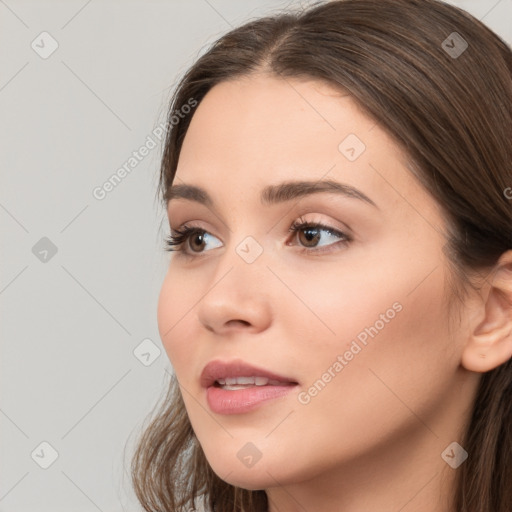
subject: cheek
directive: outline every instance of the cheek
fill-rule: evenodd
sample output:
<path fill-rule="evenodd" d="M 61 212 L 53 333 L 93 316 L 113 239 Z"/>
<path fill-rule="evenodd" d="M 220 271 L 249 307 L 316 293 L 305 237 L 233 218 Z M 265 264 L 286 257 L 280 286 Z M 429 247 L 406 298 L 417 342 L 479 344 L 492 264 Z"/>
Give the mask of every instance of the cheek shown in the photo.
<path fill-rule="evenodd" d="M 343 279 L 344 291 L 337 289 L 335 282 L 321 284 L 324 294 L 310 290 L 309 299 L 317 301 L 317 314 L 335 331 L 334 335 L 315 321 L 316 331 L 324 333 L 313 341 L 307 350 L 304 345 L 301 357 L 308 360 L 308 377 L 302 397 L 304 418 L 312 418 L 323 423 L 325 432 L 352 440 L 346 450 L 360 449 L 368 439 L 397 435 L 410 428 L 417 428 L 417 418 L 411 411 L 426 419 L 435 412 L 458 367 L 457 353 L 450 345 L 445 308 L 443 304 L 443 270 L 441 266 L 415 289 L 421 279 L 412 280 L 411 275 L 426 276 L 428 272 L 387 274 L 381 271 L 367 274 L 367 283 L 371 281 L 371 286 L 359 287 L 350 279 Z M 331 290 L 333 299 L 325 301 L 325 290 Z"/>
<path fill-rule="evenodd" d="M 190 368 L 187 363 L 192 357 L 191 342 L 195 337 L 191 335 L 190 328 L 194 313 L 193 307 L 199 299 L 198 289 L 194 284 L 192 275 L 180 276 L 179 272 L 174 272 L 174 268 L 169 268 L 160 291 L 157 310 L 157 320 L 160 338 L 170 361 L 177 375 L 179 380 L 184 368 Z"/>
<path fill-rule="evenodd" d="M 387 256 L 380 259 L 385 265 L 352 262 L 338 272 L 327 274 L 320 265 L 307 273 L 308 281 L 295 281 L 294 290 L 298 296 L 307 298 L 308 312 L 304 306 L 295 302 L 287 306 L 287 325 L 294 325 L 295 364 L 297 368 L 304 368 L 303 360 L 308 360 L 306 390 L 318 381 L 318 391 L 312 389 L 311 403 L 318 402 L 318 414 L 325 414 L 327 403 L 356 411 L 366 409 L 360 404 L 384 404 L 403 407 L 396 394 L 420 406 L 437 397 L 458 367 L 458 353 L 449 337 L 447 312 L 443 298 L 445 269 L 442 258 L 432 253 L 423 252 L 423 258 L 411 253 L 408 258 Z"/>
<path fill-rule="evenodd" d="M 411 242 L 411 238 L 397 236 L 375 246 L 353 247 L 337 262 L 317 263 L 306 262 L 303 269 L 281 269 L 284 283 L 293 283 L 291 287 L 296 296 L 302 299 L 302 304 L 286 290 L 281 291 L 291 299 L 279 308 L 279 314 L 286 312 L 287 326 L 299 325 L 302 332 L 309 332 L 309 343 L 314 342 L 315 349 L 328 351 L 344 351 L 349 349 L 352 341 L 356 338 L 362 342 L 394 336 L 393 341 L 386 343 L 396 349 L 409 338 L 423 334 L 438 332 L 440 327 L 445 328 L 446 312 L 443 305 L 445 263 L 440 248 L 429 241 L 429 246 L 417 239 Z"/>

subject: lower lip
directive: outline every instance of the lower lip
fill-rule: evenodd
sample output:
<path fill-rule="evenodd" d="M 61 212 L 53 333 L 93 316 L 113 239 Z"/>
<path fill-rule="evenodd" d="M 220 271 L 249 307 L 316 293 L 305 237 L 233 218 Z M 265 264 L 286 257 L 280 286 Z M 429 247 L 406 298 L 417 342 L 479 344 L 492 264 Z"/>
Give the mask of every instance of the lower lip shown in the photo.
<path fill-rule="evenodd" d="M 239 414 L 251 411 L 263 403 L 286 395 L 297 387 L 294 385 L 289 385 L 275 386 L 267 385 L 265 386 L 255 386 L 237 390 L 225 390 L 220 387 L 213 386 L 207 387 L 207 401 L 210 408 L 214 413 L 225 414 Z"/>

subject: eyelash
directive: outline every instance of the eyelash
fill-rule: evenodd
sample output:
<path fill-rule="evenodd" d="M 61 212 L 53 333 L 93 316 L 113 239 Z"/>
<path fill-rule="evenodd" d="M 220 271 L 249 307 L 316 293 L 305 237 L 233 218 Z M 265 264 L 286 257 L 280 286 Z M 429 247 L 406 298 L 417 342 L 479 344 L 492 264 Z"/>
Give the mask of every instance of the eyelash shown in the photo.
<path fill-rule="evenodd" d="M 183 225 L 181 229 L 176 229 L 174 235 L 169 235 L 165 240 L 165 251 L 182 253 L 182 255 L 194 258 L 200 257 L 202 253 L 189 253 L 184 250 L 183 246 L 189 239 L 192 235 L 200 233 L 209 233 L 201 228 Z M 326 225 L 318 222 L 305 221 L 301 218 L 292 223 L 287 232 L 296 234 L 300 231 L 309 228 L 318 229 L 322 231 L 326 231 L 340 238 L 341 243 L 345 245 L 353 241 L 353 239 L 350 235 Z M 303 247 L 300 252 L 303 253 L 319 253 L 333 251 L 332 246 L 336 245 L 340 242 L 335 242 L 319 249 Z"/>

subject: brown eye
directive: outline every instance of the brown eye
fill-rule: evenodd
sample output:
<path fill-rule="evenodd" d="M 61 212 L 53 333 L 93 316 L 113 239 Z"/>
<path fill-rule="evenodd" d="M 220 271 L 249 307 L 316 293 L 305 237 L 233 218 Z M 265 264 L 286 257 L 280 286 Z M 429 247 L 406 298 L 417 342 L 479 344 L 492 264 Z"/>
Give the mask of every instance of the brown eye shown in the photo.
<path fill-rule="evenodd" d="M 204 248 L 205 242 L 206 244 L 205 237 L 205 233 L 203 232 L 196 232 L 196 233 L 190 236 L 189 239 L 189 247 L 191 248 L 193 252 L 201 252 Z"/>
<path fill-rule="evenodd" d="M 319 229 L 315 227 L 307 227 L 298 231 L 298 236 L 300 243 L 306 247 L 315 247 L 321 238 Z"/>
<path fill-rule="evenodd" d="M 204 251 L 206 244 L 213 242 L 213 248 L 219 247 L 222 245 L 217 238 L 201 228 L 185 226 L 183 228 L 174 230 L 174 234 L 170 235 L 166 240 L 167 250 L 176 252 L 184 255 L 199 254 L 208 251 Z M 219 241 L 219 243 L 215 244 L 215 240 Z"/>
<path fill-rule="evenodd" d="M 352 240 L 351 236 L 329 226 L 316 222 L 308 222 L 301 219 L 292 224 L 288 231 L 294 234 L 295 244 L 289 244 L 302 246 L 302 251 L 310 253 L 320 253 L 333 250 L 338 246 L 346 247 Z"/>

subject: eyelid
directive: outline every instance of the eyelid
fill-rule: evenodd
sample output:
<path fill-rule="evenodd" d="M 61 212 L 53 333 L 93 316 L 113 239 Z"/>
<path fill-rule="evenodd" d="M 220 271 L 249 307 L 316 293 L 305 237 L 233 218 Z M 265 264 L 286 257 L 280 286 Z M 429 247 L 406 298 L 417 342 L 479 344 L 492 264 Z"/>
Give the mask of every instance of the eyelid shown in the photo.
<path fill-rule="evenodd" d="M 172 234 L 183 230 L 186 228 L 195 229 L 204 231 L 213 236 L 212 230 L 208 227 L 204 227 L 203 225 L 198 225 L 193 223 L 200 223 L 204 224 L 204 222 L 199 220 L 195 220 L 193 221 L 187 221 L 182 223 L 176 228 L 172 228 L 172 226 L 170 226 L 171 235 Z"/>
<path fill-rule="evenodd" d="M 300 223 L 316 225 L 320 225 L 322 228 L 343 233 L 343 234 L 352 238 L 355 236 L 352 230 L 349 225 L 341 221 L 337 220 L 333 220 L 332 216 L 327 216 L 330 218 L 326 219 L 317 213 L 316 215 L 312 212 L 307 212 L 302 214 L 294 220 L 292 224 L 300 224 Z M 306 216 L 313 214 L 312 218 L 305 218 Z"/>
<path fill-rule="evenodd" d="M 353 238 L 355 237 L 354 232 L 348 224 L 337 220 L 325 220 L 317 216 L 310 219 L 304 219 L 305 216 L 315 213 L 307 211 L 297 217 L 296 215 L 291 223 L 289 222 L 291 221 L 284 219 L 278 223 L 282 223 L 288 226 L 301 223 L 310 224 L 319 224 L 324 228 L 342 232 L 344 234 Z M 205 221 L 197 220 L 196 220 L 182 222 L 177 228 L 173 228 L 170 226 L 171 233 L 174 233 L 178 230 L 182 230 L 186 227 L 199 229 L 219 238 L 215 235 L 213 235 L 212 230 L 208 227 L 204 227 L 201 225 L 195 225 L 196 222 L 202 223 Z M 274 224 L 272 228 L 267 232 L 275 230 L 278 224 Z M 288 232 L 289 232 L 289 228 L 283 228 Z"/>
<path fill-rule="evenodd" d="M 302 216 L 295 219 L 287 230 L 288 233 L 293 233 L 293 240 L 297 237 L 298 233 L 308 228 L 315 229 L 329 233 L 340 240 L 326 245 L 320 245 L 313 247 L 301 246 L 300 243 L 293 243 L 286 241 L 285 245 L 290 246 L 296 246 L 300 248 L 299 252 L 303 254 L 315 256 L 337 251 L 339 245 L 346 246 L 352 243 L 354 239 L 350 229 L 339 229 L 328 223 L 314 219 L 306 220 Z M 183 223 L 178 229 L 171 229 L 172 235 L 166 239 L 167 245 L 166 251 L 171 251 L 178 252 L 181 256 L 195 259 L 203 257 L 210 251 L 194 252 L 182 247 L 189 242 L 192 236 L 197 232 L 205 234 L 220 240 L 208 230 L 196 225 L 192 225 L 192 221 Z"/>

